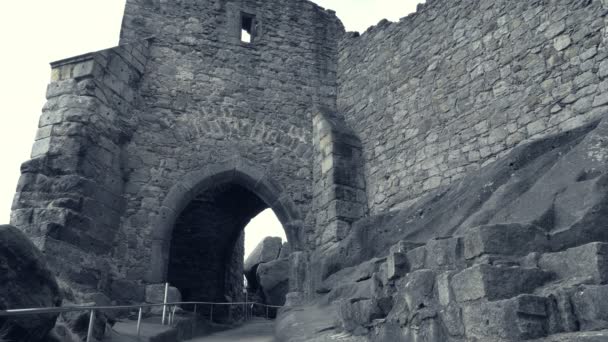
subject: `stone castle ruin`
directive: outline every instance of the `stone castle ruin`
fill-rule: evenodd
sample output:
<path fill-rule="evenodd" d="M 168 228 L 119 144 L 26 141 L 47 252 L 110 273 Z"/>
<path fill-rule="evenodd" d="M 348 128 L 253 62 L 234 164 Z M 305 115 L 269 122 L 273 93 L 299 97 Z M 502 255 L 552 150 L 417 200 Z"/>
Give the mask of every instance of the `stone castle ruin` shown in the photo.
<path fill-rule="evenodd" d="M 278 338 L 288 341 L 320 341 L 340 334 L 352 341 L 513 341 L 544 338 L 548 341 L 600 341 L 608 338 L 608 248 L 608 149 L 608 28 L 606 0 L 431 0 L 397 23 L 382 21 L 361 34 L 346 31 L 335 13 L 305 0 L 127 0 L 119 47 L 53 62 L 51 80 L 30 161 L 24 162 L 10 218 L 43 252 L 62 287 L 79 294 L 101 293 L 117 303 L 145 302 L 146 289 L 168 281 L 180 290 L 184 301 L 240 300 L 243 292 L 243 228 L 256 214 L 270 207 L 282 223 L 291 247 L 287 303 L 276 321 Z"/>

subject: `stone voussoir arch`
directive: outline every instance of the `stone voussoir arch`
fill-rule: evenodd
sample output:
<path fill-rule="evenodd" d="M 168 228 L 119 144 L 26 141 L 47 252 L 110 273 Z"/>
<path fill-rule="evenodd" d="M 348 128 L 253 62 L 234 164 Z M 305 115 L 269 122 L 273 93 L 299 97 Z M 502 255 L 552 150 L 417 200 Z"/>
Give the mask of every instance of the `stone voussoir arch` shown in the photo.
<path fill-rule="evenodd" d="M 145 280 L 148 283 L 160 283 L 166 281 L 171 240 L 174 226 L 177 219 L 184 208 L 199 194 L 205 190 L 221 184 L 232 183 L 242 186 L 255 194 L 272 209 L 281 223 L 293 250 L 301 250 L 300 231 L 303 225 L 302 215 L 287 192 L 264 171 L 242 157 L 236 158 L 209 165 L 202 169 L 188 173 L 178 182 L 172 186 L 162 202 L 159 212 L 151 226 L 151 247 L 150 267 Z"/>

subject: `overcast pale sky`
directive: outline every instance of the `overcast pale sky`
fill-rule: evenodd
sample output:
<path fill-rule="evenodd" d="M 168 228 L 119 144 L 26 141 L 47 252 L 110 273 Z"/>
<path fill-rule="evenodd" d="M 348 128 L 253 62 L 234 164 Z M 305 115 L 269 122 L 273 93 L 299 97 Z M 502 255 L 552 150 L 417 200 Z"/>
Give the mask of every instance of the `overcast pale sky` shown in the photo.
<path fill-rule="evenodd" d="M 49 62 L 88 52 L 108 48 L 117 45 L 125 0 L 2 0 L 0 4 L 0 41 L 2 48 L 0 55 L 0 154 L 2 161 L 0 172 L 0 224 L 9 222 L 10 208 L 18 179 L 20 164 L 29 158 L 44 98 L 45 90 L 50 78 Z M 349 31 L 362 31 L 384 18 L 395 21 L 413 11 L 420 1 L 414 0 L 312 0 L 322 6 L 335 10 Z M 251 222 L 246 231 L 246 254 L 254 247 L 261 238 L 270 235 L 285 237 L 279 223 L 271 212 L 266 211 Z"/>

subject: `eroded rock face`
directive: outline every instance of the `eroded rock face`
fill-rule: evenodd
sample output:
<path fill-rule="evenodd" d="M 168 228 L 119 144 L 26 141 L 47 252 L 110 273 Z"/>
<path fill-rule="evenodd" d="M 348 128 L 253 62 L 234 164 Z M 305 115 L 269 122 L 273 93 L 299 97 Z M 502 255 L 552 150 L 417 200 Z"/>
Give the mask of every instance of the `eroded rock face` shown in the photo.
<path fill-rule="evenodd" d="M 290 267 L 289 259 L 285 258 L 258 265 L 257 278 L 261 289 L 264 295 L 264 300 L 266 304 L 282 306 L 285 302 L 285 297 L 289 290 L 289 265 Z"/>
<path fill-rule="evenodd" d="M 289 291 L 290 282 L 289 281 L 292 270 L 290 267 L 290 259 L 291 249 L 288 242 L 281 243 L 281 238 L 275 237 L 268 237 L 261 241 L 247 259 L 245 263 L 245 275 L 248 281 L 248 288 L 250 299 L 259 301 L 264 304 L 275 305 L 281 306 L 285 304 L 286 296 Z M 260 315 L 264 313 L 259 312 Z"/>
<path fill-rule="evenodd" d="M 2 225 L 0 229 L 0 310 L 10 309 L 52 307 L 61 305 L 62 296 L 54 276 L 47 268 L 44 256 L 22 232 L 14 226 Z M 30 342 L 42 341 L 54 326 L 58 315 L 53 314 L 12 317 L 0 317 L 0 340 Z"/>
<path fill-rule="evenodd" d="M 344 267 L 356 265 L 368 259 L 386 254 L 390 247 L 399 241 L 423 243 L 433 239 L 464 234 L 467 230 L 486 225 L 494 226 L 494 230 L 527 229 L 508 225 L 512 224 L 535 225 L 542 232 L 549 232 L 546 238 L 552 243 L 534 247 L 556 251 L 594 241 L 608 241 L 608 231 L 602 228 L 603 219 L 608 217 L 607 175 L 608 167 L 604 161 L 605 139 L 608 134 L 608 122 L 604 121 L 518 147 L 501 159 L 445 188 L 430 194 L 405 209 L 363 219 L 354 223 L 351 234 L 342 241 L 313 257 L 318 263 L 319 275 L 323 278 Z M 538 237 L 531 231 L 518 242 L 503 238 L 507 235 L 494 234 L 502 243 L 488 242 L 478 248 L 494 249 L 525 248 L 521 243 L 534 243 Z M 480 231 L 474 239 L 473 243 L 488 232 Z"/>
<path fill-rule="evenodd" d="M 543 341 L 580 340 L 594 341 L 605 337 L 608 326 L 608 308 L 605 304 L 608 282 L 608 231 L 604 228 L 608 215 L 608 145 L 608 120 L 518 147 L 498 161 L 402 210 L 356 221 L 350 235 L 340 242 L 312 255 L 315 299 L 304 310 L 322 311 L 326 317 L 335 317 L 335 321 L 321 333 L 310 329 L 297 332 L 313 339 L 334 334 L 362 337 L 366 341 L 518 341 L 539 339 Z M 286 326 L 281 320 L 301 319 L 300 326 L 316 326 L 316 319 L 289 308 L 279 318 L 279 326 Z"/>
<path fill-rule="evenodd" d="M 247 274 L 251 272 L 255 267 L 262 263 L 268 262 L 276 260 L 279 256 L 282 246 L 282 242 L 281 238 L 275 237 L 268 237 L 258 244 L 254 250 L 248 257 L 245 262 L 244 267 L 244 272 Z"/>

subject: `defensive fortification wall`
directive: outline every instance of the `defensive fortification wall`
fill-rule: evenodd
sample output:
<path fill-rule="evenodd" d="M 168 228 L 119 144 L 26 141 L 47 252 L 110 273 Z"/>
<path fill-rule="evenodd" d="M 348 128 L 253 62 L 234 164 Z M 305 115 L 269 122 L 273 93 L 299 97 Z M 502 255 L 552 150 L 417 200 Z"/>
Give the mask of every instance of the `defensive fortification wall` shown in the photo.
<path fill-rule="evenodd" d="M 146 286 L 172 279 L 189 279 L 188 272 L 221 274 L 209 282 L 215 290 L 227 283 L 239 284 L 218 290 L 218 297 L 240 293 L 242 266 L 242 229 L 251 218 L 268 206 L 276 213 L 295 252 L 291 256 L 291 291 L 314 294 L 314 277 L 338 270 L 333 266 L 320 273 L 315 264 L 329 264 L 327 256 L 352 239 L 358 221 L 388 209 L 404 207 L 427 192 L 449 184 L 498 159 L 522 143 L 584 125 L 608 112 L 607 0 L 454 0 L 432 0 L 398 23 L 383 21 L 363 34 L 346 33 L 334 13 L 305 0 L 127 0 L 119 47 L 53 63 L 53 74 L 30 162 L 24 163 L 10 221 L 30 235 L 47 254 L 54 271 L 72 287 L 99 290 L 118 300 L 143 301 Z M 378 234 L 385 238 L 409 236 L 413 227 L 402 221 Z M 241 42 L 241 30 L 246 25 L 253 35 L 252 43 Z M 437 236 L 442 229 L 425 230 L 425 239 Z M 199 258 L 205 261 L 193 266 L 188 260 Z M 205 259 L 196 250 L 210 252 Z M 351 253 L 364 255 L 367 248 Z M 364 240 L 374 241 L 371 233 Z M 205 292 L 203 286 L 192 291 Z"/>
<path fill-rule="evenodd" d="M 372 213 L 397 206 L 401 203 L 458 179 L 503 155 L 518 144 L 577 127 L 597 118 L 608 110 L 608 66 L 604 12 L 607 6 L 605 1 L 582 1 L 560 0 L 542 1 L 430 0 L 416 12 L 396 23 L 383 21 L 360 36 L 350 33 L 340 42 L 338 72 L 338 110 L 362 141 L 368 204 Z"/>
<path fill-rule="evenodd" d="M 310 2 L 297 0 L 283 1 L 150 1 L 128 0 L 121 35 L 121 44 L 150 36 L 154 37 L 140 91 L 142 102 L 136 113 L 139 123 L 133 137 L 124 148 L 127 156 L 125 196 L 127 206 L 121 230 L 124 239 L 119 239 L 116 258 L 118 277 L 145 278 L 151 282 L 163 281 L 168 255 L 173 224 L 196 192 L 204 190 L 201 182 L 236 169 L 239 176 L 234 181 L 243 183 L 276 212 L 295 248 L 302 249 L 308 245 L 315 224 L 311 209 L 312 187 L 312 113 L 315 106 L 335 110 L 337 38 L 343 31 L 342 25 L 333 12 L 325 10 Z M 244 14 L 254 19 L 253 41 L 249 44 L 241 41 L 241 21 Z M 151 259 L 153 267 L 139 262 Z M 209 185 L 216 185 L 224 180 L 215 179 Z"/>

